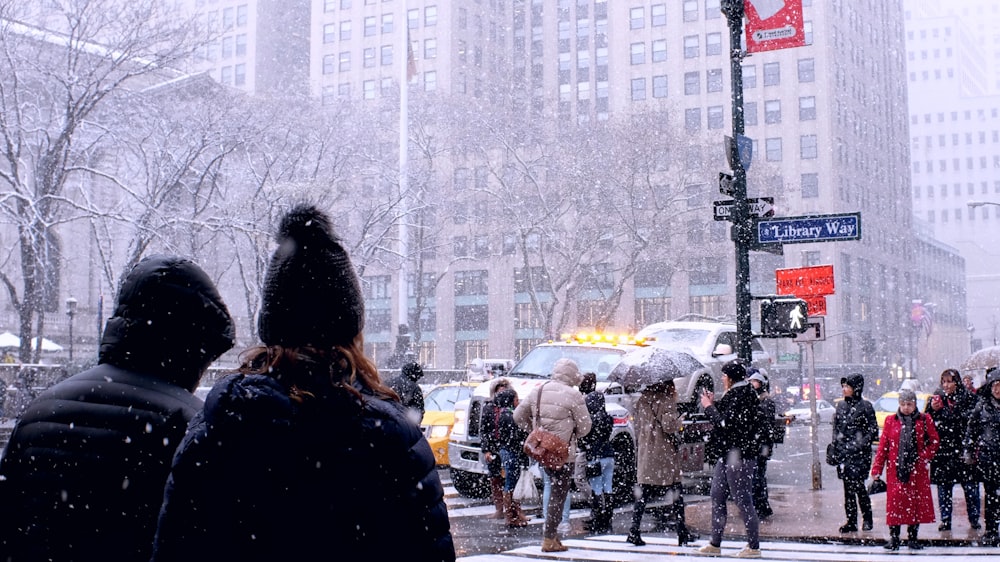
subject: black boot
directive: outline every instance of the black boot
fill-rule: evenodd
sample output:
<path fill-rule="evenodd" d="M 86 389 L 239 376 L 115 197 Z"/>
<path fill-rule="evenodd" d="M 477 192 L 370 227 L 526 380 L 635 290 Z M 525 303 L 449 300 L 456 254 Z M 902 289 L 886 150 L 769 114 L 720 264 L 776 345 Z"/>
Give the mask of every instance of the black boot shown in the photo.
<path fill-rule="evenodd" d="M 642 539 L 640 534 L 641 522 L 643 514 L 645 510 L 646 490 L 644 485 L 643 487 L 642 496 L 637 499 L 634 505 L 632 520 L 632 524 L 627 537 L 626 541 L 636 546 L 643 546 L 646 544 Z"/>
<path fill-rule="evenodd" d="M 641 537 L 639 530 L 635 528 L 630 529 L 629 533 L 626 539 L 626 541 L 636 546 L 644 546 L 646 543 Z"/>
<path fill-rule="evenodd" d="M 591 516 L 590 520 L 584 522 L 584 528 L 594 533 L 600 532 L 600 528 L 601 512 L 603 503 L 602 501 L 603 495 L 592 494 L 591 501 Z"/>
<path fill-rule="evenodd" d="M 839 527 L 839 533 L 849 533 L 858 531 L 857 523 L 850 521 Z"/>
<path fill-rule="evenodd" d="M 890 537 L 887 543 L 884 548 L 891 551 L 898 551 L 900 547 L 900 531 L 901 529 L 899 525 L 891 525 L 890 528 Z"/>
<path fill-rule="evenodd" d="M 690 532 L 686 525 L 686 520 L 685 503 L 680 486 L 678 485 L 677 495 L 675 498 L 673 505 L 677 523 L 677 528 L 678 546 L 683 546 L 692 543 L 700 538 L 697 534 Z"/>
<path fill-rule="evenodd" d="M 613 501 L 610 494 L 604 494 L 602 497 L 602 503 L 600 513 L 600 527 L 598 532 L 605 534 L 609 534 L 613 532 L 613 524 L 614 508 Z"/>
<path fill-rule="evenodd" d="M 909 549 L 914 550 L 918 550 L 923 548 L 919 543 L 918 538 L 918 533 L 919 525 L 908 525 L 907 532 L 908 530 L 908 540 L 907 545 Z"/>
<path fill-rule="evenodd" d="M 860 495 L 859 502 L 862 515 L 862 531 L 871 531 L 873 528 L 873 515 L 870 497 L 865 493 Z"/>
<path fill-rule="evenodd" d="M 996 546 L 1000 545 L 1000 536 L 995 529 L 991 529 L 984 534 L 980 540 L 980 544 L 983 546 Z"/>
<path fill-rule="evenodd" d="M 951 531 L 952 529 L 951 520 L 949 519 L 942 519 L 942 521 L 938 527 L 938 531 Z"/>

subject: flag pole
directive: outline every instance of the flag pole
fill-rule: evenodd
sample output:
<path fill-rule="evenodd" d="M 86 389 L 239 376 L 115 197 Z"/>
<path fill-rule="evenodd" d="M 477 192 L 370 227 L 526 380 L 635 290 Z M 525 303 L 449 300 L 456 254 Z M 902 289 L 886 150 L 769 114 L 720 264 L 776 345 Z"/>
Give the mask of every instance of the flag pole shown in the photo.
<path fill-rule="evenodd" d="M 407 285 L 409 250 L 408 211 L 408 87 L 410 76 L 410 49 L 407 2 L 403 0 L 400 4 L 402 9 L 400 18 L 402 30 L 400 36 L 403 44 L 399 52 L 400 109 L 399 114 L 399 188 L 400 197 L 399 226 L 399 242 L 400 264 L 397 292 L 397 301 L 398 325 L 408 324 L 408 306 Z M 404 335 L 400 329 L 396 337 Z"/>

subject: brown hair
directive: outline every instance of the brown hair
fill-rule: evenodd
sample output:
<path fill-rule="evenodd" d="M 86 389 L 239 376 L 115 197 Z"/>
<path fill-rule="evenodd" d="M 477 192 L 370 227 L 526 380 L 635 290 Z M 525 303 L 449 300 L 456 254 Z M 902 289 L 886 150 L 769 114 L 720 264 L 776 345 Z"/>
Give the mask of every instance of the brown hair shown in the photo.
<path fill-rule="evenodd" d="M 940 378 L 943 379 L 947 376 L 951 378 L 954 383 L 961 385 L 962 383 L 962 378 L 959 372 L 952 368 L 948 368 L 941 373 Z"/>
<path fill-rule="evenodd" d="M 363 400 L 361 393 L 352 386 L 356 381 L 379 397 L 398 401 L 399 397 L 392 389 L 383 383 L 374 364 L 364 353 L 362 334 L 358 334 L 348 345 L 335 345 L 328 349 L 309 347 L 285 347 L 278 345 L 252 347 L 241 353 L 239 373 L 266 375 L 282 382 L 289 390 L 290 397 L 297 402 L 303 402 L 310 398 L 327 395 L 334 391 L 345 391 Z"/>

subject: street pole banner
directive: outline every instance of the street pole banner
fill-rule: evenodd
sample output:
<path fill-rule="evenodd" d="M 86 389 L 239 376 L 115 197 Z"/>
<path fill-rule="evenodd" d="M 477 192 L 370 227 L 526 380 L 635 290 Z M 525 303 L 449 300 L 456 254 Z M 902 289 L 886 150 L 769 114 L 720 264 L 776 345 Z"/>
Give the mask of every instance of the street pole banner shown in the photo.
<path fill-rule="evenodd" d="M 747 51 L 751 53 L 803 46 L 806 44 L 803 21 L 802 0 L 744 0 L 745 22 Z"/>

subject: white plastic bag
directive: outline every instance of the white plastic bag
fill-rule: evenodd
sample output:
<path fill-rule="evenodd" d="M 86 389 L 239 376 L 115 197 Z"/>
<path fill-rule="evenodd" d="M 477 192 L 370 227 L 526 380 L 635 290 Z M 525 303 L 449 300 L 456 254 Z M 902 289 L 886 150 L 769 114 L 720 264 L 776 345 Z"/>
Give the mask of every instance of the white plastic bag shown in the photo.
<path fill-rule="evenodd" d="M 512 496 L 513 500 L 517 501 L 523 504 L 534 504 L 540 502 L 540 496 L 534 481 L 534 478 L 529 470 L 523 469 L 521 472 L 516 485 L 513 491 Z"/>

